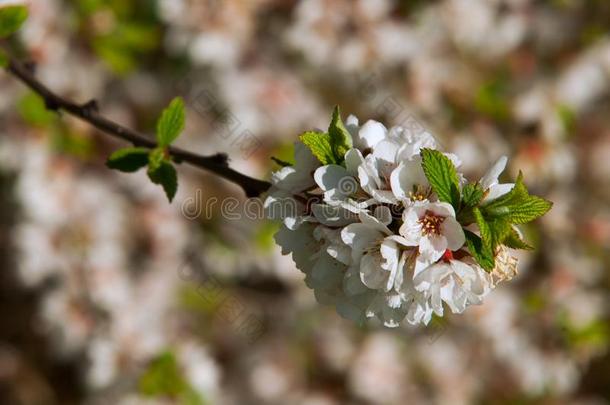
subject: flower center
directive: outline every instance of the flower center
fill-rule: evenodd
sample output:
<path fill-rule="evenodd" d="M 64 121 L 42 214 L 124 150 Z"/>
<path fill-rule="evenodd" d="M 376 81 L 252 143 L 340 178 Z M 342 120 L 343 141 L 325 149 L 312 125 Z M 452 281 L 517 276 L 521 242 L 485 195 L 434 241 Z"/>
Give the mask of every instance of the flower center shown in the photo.
<path fill-rule="evenodd" d="M 440 227 L 443 222 L 446 218 L 439 216 L 435 215 L 432 211 L 426 211 L 425 215 L 418 221 L 422 226 L 422 235 L 440 235 L 441 233 Z"/>
<path fill-rule="evenodd" d="M 421 185 L 414 185 L 412 190 L 410 191 L 409 192 L 409 199 L 413 202 L 419 201 L 423 201 L 427 199 L 430 193 L 430 192 L 428 188 Z"/>

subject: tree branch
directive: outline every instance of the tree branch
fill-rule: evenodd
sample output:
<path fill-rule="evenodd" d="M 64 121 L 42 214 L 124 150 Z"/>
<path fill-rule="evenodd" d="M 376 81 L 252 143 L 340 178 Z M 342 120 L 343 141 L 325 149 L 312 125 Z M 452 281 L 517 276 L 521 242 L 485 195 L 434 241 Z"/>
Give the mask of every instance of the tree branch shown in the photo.
<path fill-rule="evenodd" d="M 32 69 L 10 58 L 6 70 L 42 97 L 48 110 L 58 111 L 62 110 L 87 122 L 101 131 L 128 142 L 136 146 L 155 148 L 158 144 L 144 134 L 122 126 L 104 117 L 98 113 L 97 104 L 94 99 L 84 104 L 77 104 L 56 94 L 34 77 Z M 247 197 L 257 197 L 268 189 L 272 185 L 268 182 L 249 177 L 230 168 L 226 154 L 219 154 L 208 156 L 198 155 L 176 147 L 168 147 L 169 154 L 178 162 L 185 162 L 202 169 L 209 171 L 242 187 Z"/>

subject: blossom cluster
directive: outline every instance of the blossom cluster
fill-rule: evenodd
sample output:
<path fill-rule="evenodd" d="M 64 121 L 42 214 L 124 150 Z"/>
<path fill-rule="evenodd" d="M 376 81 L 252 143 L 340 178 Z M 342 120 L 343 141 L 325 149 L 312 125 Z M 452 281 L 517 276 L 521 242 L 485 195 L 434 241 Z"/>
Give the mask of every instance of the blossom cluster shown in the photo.
<path fill-rule="evenodd" d="M 398 126 L 388 129 L 381 123 L 371 120 L 360 126 L 357 117 L 351 116 L 343 123 L 336 107 L 328 132 L 305 132 L 295 144 L 294 164 L 281 162 L 283 167 L 272 175 L 273 186 L 264 204 L 270 218 L 283 221 L 275 237 L 284 254 L 291 254 L 296 266 L 306 274 L 305 281 L 320 303 L 335 305 L 339 315 L 360 322 L 375 316 L 387 327 L 397 327 L 405 318 L 410 324 L 429 323 L 433 315 L 442 316 L 446 306 L 452 313 L 462 313 L 469 305 L 478 304 L 500 281 L 511 279 L 517 272 L 517 259 L 511 255 L 511 249 L 530 249 L 515 226 L 531 221 L 550 210 L 551 203 L 539 197 L 529 195 L 520 175 L 516 183 L 500 183 L 499 178 L 507 163 L 506 157 L 501 157 L 479 181 L 469 182 L 459 170 L 461 160 L 453 154 L 440 152 L 435 138 L 427 131 L 414 131 Z"/>

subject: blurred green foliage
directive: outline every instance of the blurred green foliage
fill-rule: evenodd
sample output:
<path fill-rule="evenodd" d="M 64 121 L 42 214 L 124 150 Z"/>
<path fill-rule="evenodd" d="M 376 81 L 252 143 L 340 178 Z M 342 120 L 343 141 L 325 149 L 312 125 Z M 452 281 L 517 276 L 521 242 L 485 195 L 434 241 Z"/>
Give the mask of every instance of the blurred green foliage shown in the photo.
<path fill-rule="evenodd" d="M 129 73 L 137 67 L 144 56 L 158 50 L 162 34 L 161 25 L 157 15 L 155 0 L 146 0 L 125 1 L 117 0 L 75 0 L 78 17 L 79 29 L 90 42 L 90 45 L 98 57 L 103 60 L 113 72 L 120 75 Z"/>
<path fill-rule="evenodd" d="M 507 121 L 510 117 L 510 107 L 507 92 L 508 86 L 506 80 L 502 74 L 485 83 L 480 86 L 475 95 L 475 109 L 481 113 L 488 116 L 493 119 L 502 122 Z"/>
<path fill-rule="evenodd" d="M 76 133 L 71 130 L 68 125 L 61 120 L 57 114 L 47 109 L 43 100 L 40 96 L 32 92 L 28 92 L 17 103 L 17 109 L 22 119 L 28 124 L 34 127 L 48 130 L 51 140 L 51 144 L 56 152 L 68 154 L 85 160 L 90 158 L 93 154 L 94 150 L 94 144 L 90 138 Z"/>
<path fill-rule="evenodd" d="M 570 137 L 574 133 L 576 126 L 576 115 L 570 107 L 566 105 L 559 105 L 557 108 L 557 113 L 561 122 L 564 131 L 567 137 Z"/>
<path fill-rule="evenodd" d="M 6 37 L 13 34 L 14 32 L 18 30 L 28 17 L 28 9 L 22 5 L 6 5 L 0 4 L 0 38 Z"/>
<path fill-rule="evenodd" d="M 204 405 L 207 403 L 188 382 L 179 368 L 177 361 L 174 355 L 171 351 L 166 351 L 153 360 L 147 369 L 140 378 L 139 383 L 139 391 L 143 394 L 150 397 L 168 397 L 178 401 L 178 403 L 186 405 Z"/>
<path fill-rule="evenodd" d="M 254 240 L 257 248 L 264 252 L 268 252 L 272 251 L 275 245 L 274 236 L 279 228 L 279 223 L 275 221 L 263 220 L 261 223 L 256 232 L 254 236 Z"/>
<path fill-rule="evenodd" d="M 46 109 L 45 103 L 41 97 L 35 93 L 29 92 L 20 99 L 17 104 L 17 109 L 23 120 L 30 125 L 38 127 L 47 127 L 53 123 L 55 123 L 59 120 L 56 114 Z"/>

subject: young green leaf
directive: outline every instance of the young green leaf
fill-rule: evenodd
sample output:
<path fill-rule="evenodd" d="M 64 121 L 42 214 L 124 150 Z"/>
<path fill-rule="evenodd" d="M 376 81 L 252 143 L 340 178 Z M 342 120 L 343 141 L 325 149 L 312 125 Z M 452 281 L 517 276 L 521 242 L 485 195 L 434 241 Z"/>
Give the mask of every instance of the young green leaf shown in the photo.
<path fill-rule="evenodd" d="M 528 191 L 523 182 L 523 174 L 519 173 L 515 186 L 510 192 L 500 197 L 481 207 L 482 211 L 487 218 L 501 218 L 512 224 L 523 224 L 534 220 L 544 215 L 552 207 L 552 203 L 540 197 L 529 195 Z"/>
<path fill-rule="evenodd" d="M 339 161 L 343 161 L 346 152 L 353 147 L 353 141 L 351 135 L 344 125 L 340 115 L 340 110 L 338 106 L 335 106 L 332 116 L 328 131 L 331 147 L 335 160 Z"/>
<path fill-rule="evenodd" d="M 439 200 L 450 203 L 456 210 L 459 208 L 460 198 L 459 185 L 459 181 L 455 167 L 449 158 L 439 151 L 425 148 L 421 150 L 420 154 L 422 158 L 422 168 L 433 190 L 438 196 Z"/>
<path fill-rule="evenodd" d="M 479 183 L 469 183 L 464 186 L 462 190 L 462 207 L 467 207 L 469 208 L 477 206 L 483 198 L 484 191 Z"/>
<path fill-rule="evenodd" d="M 489 225 L 478 208 L 473 208 L 473 214 L 480 231 L 482 242 L 491 249 L 492 241 L 492 235 L 491 230 Z"/>
<path fill-rule="evenodd" d="M 19 29 L 24 22 L 28 16 L 28 11 L 27 7 L 20 5 L 11 5 L 9 6 L 0 6 L 0 38 L 6 37 L 12 34 Z"/>
<path fill-rule="evenodd" d="M 149 153 L 148 159 L 148 163 L 149 169 L 150 170 L 154 171 L 160 167 L 162 162 L 166 160 L 165 152 L 164 148 L 160 147 L 157 147 Z"/>
<path fill-rule="evenodd" d="M 512 227 L 511 230 L 507 237 L 504 239 L 503 244 L 508 247 L 514 249 L 534 250 L 532 249 L 534 248 L 522 240 L 517 231 Z"/>
<path fill-rule="evenodd" d="M 332 149 L 329 135 L 325 133 L 309 131 L 300 136 L 300 140 L 310 149 L 312 153 L 323 165 L 334 164 L 338 164 Z"/>
<path fill-rule="evenodd" d="M 149 164 L 149 168 L 147 172 L 148 176 L 153 183 L 161 185 L 163 188 L 169 201 L 171 202 L 176 194 L 178 183 L 176 170 L 172 164 L 166 160 L 162 160 L 162 161 L 151 166 Z"/>
<path fill-rule="evenodd" d="M 150 150 L 142 147 L 128 147 L 130 148 L 125 148 L 115 151 L 107 160 L 106 164 L 109 168 L 118 170 L 124 172 L 134 172 L 147 165 L 148 163 Z"/>
<path fill-rule="evenodd" d="M 472 211 L 477 224 L 480 230 L 482 242 L 486 249 L 493 254 L 495 253 L 496 249 L 509 235 L 512 228 L 508 222 L 502 219 L 493 219 L 489 220 L 485 218 L 479 208 L 475 207 Z"/>
<path fill-rule="evenodd" d="M 185 109 L 183 99 L 177 96 L 163 112 L 157 124 L 157 139 L 160 147 L 164 147 L 170 145 L 180 134 L 183 131 L 185 123 Z"/>
<path fill-rule="evenodd" d="M 473 257 L 482 268 L 489 272 L 493 269 L 495 265 L 495 261 L 493 252 L 483 243 L 482 239 L 471 231 L 465 230 L 466 243 L 469 251 Z"/>
<path fill-rule="evenodd" d="M 512 229 L 511 225 L 507 221 L 500 219 L 495 219 L 487 222 L 490 230 L 491 237 L 490 244 L 491 250 L 495 252 L 497 247 L 501 244 L 503 244 L 506 238 L 509 236 Z"/>

